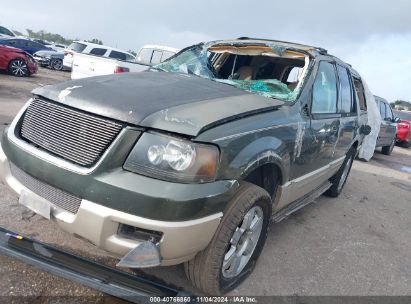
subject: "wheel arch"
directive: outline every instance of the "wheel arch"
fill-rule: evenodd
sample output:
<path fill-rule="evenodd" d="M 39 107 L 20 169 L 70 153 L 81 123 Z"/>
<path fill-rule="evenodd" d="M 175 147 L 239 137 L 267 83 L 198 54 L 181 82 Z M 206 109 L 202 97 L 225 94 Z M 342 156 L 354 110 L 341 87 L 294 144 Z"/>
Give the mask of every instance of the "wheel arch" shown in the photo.
<path fill-rule="evenodd" d="M 277 163 L 273 162 L 266 162 L 259 165 L 250 170 L 244 175 L 242 180 L 258 186 L 266 190 L 270 194 L 271 198 L 273 198 L 279 185 L 283 184 L 283 174 L 280 167 Z"/>

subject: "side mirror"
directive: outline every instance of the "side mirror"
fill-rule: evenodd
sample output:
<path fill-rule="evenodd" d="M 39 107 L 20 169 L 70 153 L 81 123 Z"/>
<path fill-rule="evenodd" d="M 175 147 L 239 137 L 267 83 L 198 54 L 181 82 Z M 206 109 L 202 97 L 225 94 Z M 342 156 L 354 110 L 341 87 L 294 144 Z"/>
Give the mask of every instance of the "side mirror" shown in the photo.
<path fill-rule="evenodd" d="M 369 135 L 371 132 L 371 126 L 367 125 L 362 125 L 359 130 L 359 133 L 365 135 Z"/>
<path fill-rule="evenodd" d="M 398 123 L 402 120 L 398 117 L 395 117 L 393 120 L 394 123 Z"/>

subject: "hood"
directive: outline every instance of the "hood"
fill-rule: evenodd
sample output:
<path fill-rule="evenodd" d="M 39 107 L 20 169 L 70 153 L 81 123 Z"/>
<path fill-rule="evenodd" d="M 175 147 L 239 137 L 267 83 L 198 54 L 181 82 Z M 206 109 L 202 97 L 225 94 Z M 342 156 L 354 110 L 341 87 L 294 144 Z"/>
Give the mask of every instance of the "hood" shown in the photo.
<path fill-rule="evenodd" d="M 86 78 L 43 87 L 34 90 L 33 94 L 88 112 L 120 121 L 135 125 L 195 136 L 205 129 L 212 126 L 237 117 L 271 109 L 280 106 L 283 102 L 247 92 L 228 85 L 191 75 L 161 72 L 142 72 Z"/>
<path fill-rule="evenodd" d="M 34 53 L 34 55 L 41 57 L 64 57 L 64 53 L 63 52 L 59 52 L 52 50 L 42 50 Z"/>

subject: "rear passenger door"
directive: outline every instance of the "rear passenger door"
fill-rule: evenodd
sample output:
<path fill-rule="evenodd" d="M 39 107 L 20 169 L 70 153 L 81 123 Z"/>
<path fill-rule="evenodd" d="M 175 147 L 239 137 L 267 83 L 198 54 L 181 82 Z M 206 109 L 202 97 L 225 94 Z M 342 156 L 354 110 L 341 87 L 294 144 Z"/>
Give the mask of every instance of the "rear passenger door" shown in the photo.
<path fill-rule="evenodd" d="M 340 115 L 340 125 L 338 137 L 334 152 L 334 158 L 336 159 L 344 157 L 350 148 L 352 144 L 358 128 L 358 117 L 356 105 L 354 97 L 354 92 L 352 78 L 348 69 L 342 65 L 336 64 L 339 82 L 339 91 L 337 111 Z"/>
<path fill-rule="evenodd" d="M 394 116 L 391 108 L 389 104 L 385 102 L 382 102 L 385 108 L 385 115 L 383 118 L 382 125 L 384 125 L 385 129 L 385 140 L 384 145 L 387 146 L 391 145 L 392 142 L 396 135 L 396 131 L 397 129 L 396 124 L 394 121 Z"/>
<path fill-rule="evenodd" d="M 384 121 L 386 113 L 386 108 L 384 103 L 381 99 L 377 98 L 375 99 L 378 100 L 378 103 L 377 103 L 379 107 L 381 118 L 381 123 L 380 130 L 378 136 L 376 145 L 377 147 L 382 146 L 384 146 L 386 143 L 387 134 L 386 136 L 387 130 L 387 126 L 385 122 Z"/>

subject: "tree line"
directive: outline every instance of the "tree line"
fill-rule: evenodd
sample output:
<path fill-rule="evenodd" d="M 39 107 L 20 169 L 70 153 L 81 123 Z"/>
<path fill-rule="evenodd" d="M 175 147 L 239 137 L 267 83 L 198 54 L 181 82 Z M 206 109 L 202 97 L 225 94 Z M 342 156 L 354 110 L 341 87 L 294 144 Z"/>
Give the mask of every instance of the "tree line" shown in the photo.
<path fill-rule="evenodd" d="M 27 35 L 25 35 L 19 31 L 13 30 L 14 33 L 19 36 L 27 36 L 30 38 L 35 39 L 39 39 L 45 41 L 56 43 L 58 44 L 69 45 L 75 40 L 80 40 L 79 38 L 73 39 L 68 39 L 60 35 L 61 34 L 51 33 L 43 30 L 37 31 L 35 31 L 30 29 L 26 29 Z M 102 45 L 103 41 L 99 39 L 95 38 L 94 38 L 90 40 L 83 40 L 85 41 Z"/>

